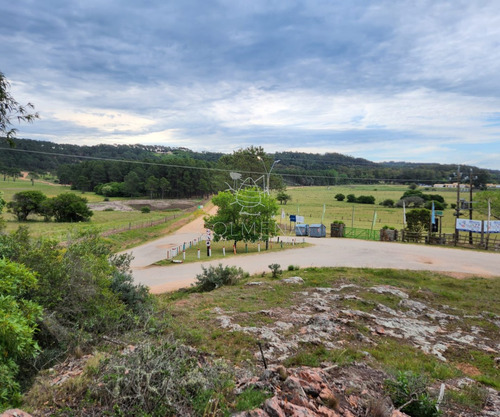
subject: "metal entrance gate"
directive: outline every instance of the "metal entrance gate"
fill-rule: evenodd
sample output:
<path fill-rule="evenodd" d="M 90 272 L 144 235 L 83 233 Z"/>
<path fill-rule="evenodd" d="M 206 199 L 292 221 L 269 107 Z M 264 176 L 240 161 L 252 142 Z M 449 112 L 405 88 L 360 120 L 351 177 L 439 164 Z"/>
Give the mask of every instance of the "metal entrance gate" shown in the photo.
<path fill-rule="evenodd" d="M 378 230 L 364 229 L 359 228 L 345 227 L 344 230 L 344 237 L 350 238 L 354 238 L 368 240 L 373 240 L 378 241 L 380 238 L 380 233 Z"/>

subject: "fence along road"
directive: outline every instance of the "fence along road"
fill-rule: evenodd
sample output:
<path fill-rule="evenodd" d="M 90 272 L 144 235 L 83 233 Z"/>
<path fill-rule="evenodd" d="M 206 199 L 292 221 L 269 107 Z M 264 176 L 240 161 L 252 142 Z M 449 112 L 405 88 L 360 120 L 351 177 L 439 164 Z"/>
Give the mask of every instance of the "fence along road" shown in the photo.
<path fill-rule="evenodd" d="M 252 274 L 270 271 L 268 265 L 278 262 L 284 270 L 289 265 L 296 265 L 302 268 L 311 267 L 353 267 L 386 268 L 414 270 L 426 270 L 449 273 L 457 277 L 469 275 L 488 277 L 500 277 L 500 253 L 492 253 L 414 244 L 405 244 L 393 242 L 380 242 L 343 238 L 304 238 L 312 246 L 269 253 L 264 251 L 259 254 L 233 257 L 215 260 L 203 256 L 200 263 L 179 264 L 168 266 L 150 266 L 155 262 L 166 258 L 166 249 L 200 237 L 204 231 L 202 217 L 197 219 L 173 234 L 129 250 L 135 258 L 132 263 L 132 272 L 136 283 L 141 283 L 151 288 L 151 292 L 158 293 L 190 286 L 196 279 L 196 275 L 202 272 L 202 266 L 223 264 L 239 267 Z M 298 271 L 298 275 L 304 272 Z"/>

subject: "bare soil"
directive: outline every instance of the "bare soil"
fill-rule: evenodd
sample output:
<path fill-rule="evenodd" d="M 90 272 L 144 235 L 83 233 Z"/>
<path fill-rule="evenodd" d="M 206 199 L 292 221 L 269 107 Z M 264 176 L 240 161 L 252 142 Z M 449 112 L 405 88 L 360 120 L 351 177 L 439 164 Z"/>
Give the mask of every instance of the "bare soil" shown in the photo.
<path fill-rule="evenodd" d="M 171 199 L 167 200 L 143 199 L 139 200 L 135 199 L 133 200 L 107 201 L 107 202 L 92 203 L 88 204 L 89 208 L 94 211 L 102 211 L 111 209 L 117 211 L 121 211 L 125 212 L 129 211 L 140 210 L 144 207 L 147 207 L 151 210 L 155 211 L 178 210 L 182 210 L 191 208 L 197 206 L 199 202 L 187 199 Z"/>

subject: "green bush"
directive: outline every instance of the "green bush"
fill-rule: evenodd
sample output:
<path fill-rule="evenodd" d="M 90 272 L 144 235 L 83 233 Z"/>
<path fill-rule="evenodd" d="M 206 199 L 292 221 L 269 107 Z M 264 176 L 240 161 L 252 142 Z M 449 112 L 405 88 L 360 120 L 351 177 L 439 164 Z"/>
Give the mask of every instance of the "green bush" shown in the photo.
<path fill-rule="evenodd" d="M 345 199 L 345 195 L 341 193 L 337 193 L 334 197 L 337 201 L 343 201 Z"/>
<path fill-rule="evenodd" d="M 446 206 L 446 204 L 438 201 L 434 201 L 434 206 L 435 210 L 445 210 Z M 431 210 L 432 210 L 432 207 L 433 201 L 427 201 L 424 206 L 426 209 Z"/>
<path fill-rule="evenodd" d="M 440 411 L 437 409 L 435 400 L 431 399 L 427 391 L 427 380 L 423 375 L 419 375 L 411 371 L 398 373 L 395 379 L 385 380 L 385 387 L 386 391 L 397 408 L 402 406 L 401 411 L 413 417 L 436 417 L 441 415 Z"/>
<path fill-rule="evenodd" d="M 93 213 L 87 206 L 87 199 L 79 196 L 73 193 L 67 192 L 68 193 L 63 193 L 55 197 L 48 200 L 44 206 L 43 214 L 47 217 L 54 217 L 56 222 L 74 222 L 89 221 Z"/>
<path fill-rule="evenodd" d="M 384 199 L 380 204 L 381 206 L 388 207 L 394 207 L 395 201 L 391 199 Z"/>
<path fill-rule="evenodd" d="M 153 311 L 154 299 L 150 293 L 149 288 L 141 284 L 134 284 L 132 275 L 119 271 L 114 272 L 110 287 L 113 292 L 118 295 L 121 301 L 125 303 L 132 312 L 140 316 L 144 316 Z"/>
<path fill-rule="evenodd" d="M 300 270 L 300 266 L 294 265 L 289 265 L 287 269 L 289 271 L 296 271 Z"/>
<path fill-rule="evenodd" d="M 276 278 L 283 273 L 283 272 L 280 265 L 275 263 L 275 264 L 268 265 L 269 269 L 271 269 L 272 277 L 275 278 Z"/>
<path fill-rule="evenodd" d="M 355 202 L 361 204 L 375 204 L 375 197 L 370 195 L 369 196 L 361 195 L 355 199 Z"/>
<path fill-rule="evenodd" d="M 234 285 L 241 279 L 250 275 L 239 268 L 232 266 L 224 266 L 220 264 L 216 267 L 210 265 L 208 268 L 202 267 L 202 274 L 198 274 L 196 277 L 197 281 L 194 285 L 198 291 L 211 291 L 224 285 Z"/>
<path fill-rule="evenodd" d="M 20 386 L 17 380 L 20 362 L 28 358 L 34 357 L 39 352 L 39 347 L 34 338 L 38 320 L 40 320 L 42 313 L 42 309 L 39 305 L 28 299 L 31 291 L 36 287 L 37 281 L 35 275 L 23 265 L 0 258 L 0 382 L 0 411 L 10 405 L 16 405 L 20 398 Z"/>
<path fill-rule="evenodd" d="M 128 270 L 130 260 L 119 256 L 112 256 L 110 246 L 93 230 L 76 235 L 62 248 L 56 240 L 44 239 L 32 241 L 26 228 L 21 228 L 11 235 L 0 235 L 0 255 L 25 265 L 38 274 L 39 285 L 30 292 L 31 299 L 42 306 L 45 312 L 37 337 L 42 347 L 65 351 L 69 348 L 87 343 L 99 335 L 105 333 L 113 334 L 132 327 L 135 323 L 141 306 L 146 308 L 148 297 L 147 291 L 141 287 L 134 287 L 130 277 L 119 276 Z"/>
<path fill-rule="evenodd" d="M 355 203 L 356 202 L 356 198 L 354 194 L 349 194 L 345 197 L 347 198 L 347 202 L 351 203 Z"/>
<path fill-rule="evenodd" d="M 47 198 L 46 195 L 39 191 L 33 190 L 29 191 L 25 191 L 14 194 L 13 198 L 14 199 L 7 204 L 8 210 L 16 216 L 19 222 L 26 221 L 28 216 L 33 213 L 34 214 L 41 214 L 42 205 Z"/>
<path fill-rule="evenodd" d="M 150 213 L 151 209 L 149 208 L 151 207 L 145 206 L 141 208 L 141 213 Z"/>

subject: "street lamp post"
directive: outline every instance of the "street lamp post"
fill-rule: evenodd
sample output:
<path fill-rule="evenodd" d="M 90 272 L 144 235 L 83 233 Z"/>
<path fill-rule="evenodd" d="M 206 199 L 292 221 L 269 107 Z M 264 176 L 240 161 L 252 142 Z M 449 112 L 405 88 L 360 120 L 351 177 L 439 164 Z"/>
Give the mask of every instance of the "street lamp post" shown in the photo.
<path fill-rule="evenodd" d="M 265 163 L 263 159 L 259 156 L 257 156 L 257 159 L 261 161 L 263 165 L 264 169 L 266 173 L 266 186 L 264 191 L 267 192 L 268 196 L 270 193 L 270 179 L 271 173 L 275 165 L 281 161 L 279 160 L 275 160 L 268 171 Z"/>

